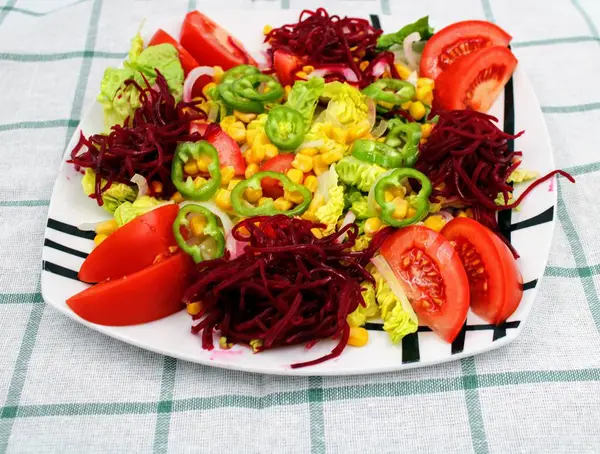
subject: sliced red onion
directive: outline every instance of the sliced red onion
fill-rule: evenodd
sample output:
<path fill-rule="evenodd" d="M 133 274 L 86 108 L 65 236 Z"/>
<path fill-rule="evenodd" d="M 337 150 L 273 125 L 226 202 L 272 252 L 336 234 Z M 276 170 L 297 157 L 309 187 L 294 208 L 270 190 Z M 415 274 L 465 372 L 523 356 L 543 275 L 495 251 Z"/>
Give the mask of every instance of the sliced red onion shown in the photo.
<path fill-rule="evenodd" d="M 388 65 L 387 65 L 385 61 L 379 61 L 379 62 L 375 64 L 372 70 L 372 75 L 375 77 L 379 77 L 383 75 Z"/>
<path fill-rule="evenodd" d="M 207 118 L 208 122 L 212 123 L 216 123 L 219 113 L 219 105 L 215 103 L 214 104 L 210 109 L 208 113 Z"/>
<path fill-rule="evenodd" d="M 210 211 L 219 218 L 225 234 L 227 236 L 231 231 L 233 227 L 233 223 L 227 214 L 219 208 L 212 202 L 185 201 L 180 204 L 180 208 L 190 204 L 202 206 Z"/>
<path fill-rule="evenodd" d="M 230 231 L 226 237 L 226 242 L 225 246 L 226 250 L 230 252 L 230 259 L 232 260 L 236 258 L 244 252 L 244 247 L 246 243 L 239 241 L 235 239 Z"/>
<path fill-rule="evenodd" d="M 408 82 L 416 86 L 418 78 L 418 74 L 416 71 L 412 71 L 406 80 Z"/>
<path fill-rule="evenodd" d="M 454 217 L 450 211 L 445 209 L 441 209 L 438 213 L 434 213 L 443 217 L 446 222 L 447 222 L 451 221 Z"/>
<path fill-rule="evenodd" d="M 382 255 L 378 255 L 378 256 L 371 258 L 370 262 L 374 265 L 382 277 L 388 284 L 391 290 L 401 303 L 404 311 L 408 313 L 411 319 L 418 323 L 418 319 L 407 297 L 403 286 L 388 263 Z"/>
<path fill-rule="evenodd" d="M 317 140 L 306 142 L 300 145 L 296 151 L 298 151 L 307 148 L 317 148 L 321 147 L 324 143 L 324 139 L 320 139 L 318 140 Z"/>
<path fill-rule="evenodd" d="M 410 68 L 413 69 L 418 69 L 418 64 L 417 57 L 413 50 L 413 43 L 420 41 L 421 38 L 419 32 L 413 32 L 406 37 L 403 42 L 403 47 L 404 53 Z"/>
<path fill-rule="evenodd" d="M 139 198 L 148 194 L 149 190 L 148 184 L 146 178 L 141 175 L 136 173 L 131 179 L 130 181 L 138 186 L 138 193 L 137 198 Z"/>
<path fill-rule="evenodd" d="M 376 118 L 376 106 L 372 98 L 367 98 L 368 114 L 369 131 L 370 130 L 371 130 L 375 124 Z"/>
<path fill-rule="evenodd" d="M 347 225 L 352 223 L 356 220 L 356 216 L 354 212 L 350 211 L 348 211 L 343 220 L 341 225 L 340 226 L 340 230 L 346 226 Z M 342 234 L 337 240 L 338 243 L 343 243 L 347 237 L 347 233 Z"/>
<path fill-rule="evenodd" d="M 330 65 L 328 66 L 324 66 L 316 69 L 308 75 L 309 79 L 316 77 L 324 78 L 329 75 L 342 75 L 347 82 L 358 83 L 358 78 L 356 74 L 350 67 L 343 65 Z"/>
<path fill-rule="evenodd" d="M 214 68 L 207 66 L 201 66 L 190 71 L 185 80 L 183 86 L 183 102 L 190 102 L 192 99 L 192 90 L 196 81 L 203 75 L 214 76 Z"/>
<path fill-rule="evenodd" d="M 372 129 L 371 134 L 375 139 L 380 138 L 384 134 L 387 129 L 388 123 L 383 118 L 378 125 Z"/>

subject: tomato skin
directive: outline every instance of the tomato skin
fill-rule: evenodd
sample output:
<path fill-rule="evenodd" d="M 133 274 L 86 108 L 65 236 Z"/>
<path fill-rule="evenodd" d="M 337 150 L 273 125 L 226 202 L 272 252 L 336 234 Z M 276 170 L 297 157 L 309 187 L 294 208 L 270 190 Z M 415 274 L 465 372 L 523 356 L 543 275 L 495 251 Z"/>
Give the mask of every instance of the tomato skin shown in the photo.
<path fill-rule="evenodd" d="M 206 139 L 210 143 L 216 148 L 219 156 L 220 167 L 231 166 L 235 169 L 235 175 L 245 175 L 246 164 L 238 144 L 224 131 L 219 127 L 213 130 Z M 208 126 L 207 123 L 200 121 L 196 121 L 191 123 L 190 132 L 191 133 L 197 132 L 204 135 Z"/>
<path fill-rule="evenodd" d="M 89 322 L 110 326 L 122 326 L 146 323 L 163 318 L 183 309 L 182 299 L 194 269 L 193 261 L 189 255 L 180 252 L 140 271 L 112 281 L 97 284 L 73 296 L 66 301 L 68 306 L 78 315 Z"/>
<path fill-rule="evenodd" d="M 185 74 L 186 75 L 193 69 L 199 66 L 195 59 L 191 56 L 187 50 L 178 43 L 175 39 L 162 29 L 158 29 L 149 42 L 148 46 L 152 46 L 162 44 L 170 44 L 177 48 L 182 66 Z"/>
<path fill-rule="evenodd" d="M 295 73 L 303 63 L 303 60 L 299 57 L 290 52 L 281 49 L 277 49 L 273 55 L 273 63 L 276 74 L 279 81 L 282 86 L 293 85 L 295 80 L 294 75 Z"/>
<path fill-rule="evenodd" d="M 436 79 L 434 102 L 436 108 L 444 110 L 461 110 L 469 108 L 482 112 L 486 112 L 497 98 L 512 75 L 517 65 L 517 59 L 507 47 L 494 46 L 483 49 L 460 58 L 454 63 Z M 487 79 L 479 80 L 484 71 L 489 74 Z"/>
<path fill-rule="evenodd" d="M 441 234 L 456 245 L 468 275 L 471 289 L 470 305 L 473 312 L 492 324 L 502 324 L 515 311 L 521 300 L 523 293 L 523 280 L 518 268 L 516 261 L 509 249 L 492 231 L 471 218 L 455 218 L 442 229 Z M 465 244 L 474 251 L 481 263 L 477 265 L 484 268 L 484 277 L 486 275 L 487 291 L 481 292 L 481 280 L 479 284 L 471 271 L 475 268 L 469 264 L 469 260 L 460 250 Z"/>
<path fill-rule="evenodd" d="M 181 29 L 180 43 L 196 60 L 201 66 L 221 66 L 225 71 L 241 64 L 248 64 L 257 66 L 256 62 L 244 48 L 242 44 L 224 29 L 209 18 L 198 11 L 191 11 L 186 16 Z"/>
<path fill-rule="evenodd" d="M 161 206 L 129 222 L 110 235 L 90 253 L 83 263 L 78 275 L 81 281 L 91 283 L 101 282 L 118 279 L 141 270 L 151 265 L 157 256 L 168 252 L 169 248 L 176 245 L 176 241 L 172 232 L 172 225 L 180 207 L 176 204 Z"/>
<path fill-rule="evenodd" d="M 512 37 L 499 27 L 487 21 L 472 20 L 455 23 L 436 32 L 427 42 L 424 48 L 420 65 L 421 76 L 435 79 L 457 59 L 467 54 L 489 46 L 508 46 Z"/>
<path fill-rule="evenodd" d="M 272 171 L 285 174 L 289 170 L 293 168 L 292 163 L 295 157 L 295 153 L 282 153 L 266 161 L 261 167 L 261 171 Z M 284 195 L 284 191 L 280 182 L 272 178 L 264 178 L 261 183 L 264 196 L 275 199 Z"/>
<path fill-rule="evenodd" d="M 386 240 L 380 249 L 380 253 L 386 260 L 405 289 L 407 295 L 420 321 L 428 326 L 442 338 L 448 342 L 453 342 L 460 331 L 466 319 L 469 305 L 469 288 L 467 276 L 464 268 L 457 253 L 450 242 L 441 235 L 433 230 L 423 226 L 412 225 L 398 230 Z M 405 279 L 403 275 L 403 260 L 407 254 L 416 249 L 422 252 L 437 269 L 439 274 L 433 278 L 428 278 L 423 275 L 413 281 Z M 441 279 L 444 287 L 444 302 L 440 305 L 432 304 L 429 309 L 417 303 L 420 298 L 427 297 L 427 289 L 420 286 L 424 279 L 431 283 L 433 279 Z"/>

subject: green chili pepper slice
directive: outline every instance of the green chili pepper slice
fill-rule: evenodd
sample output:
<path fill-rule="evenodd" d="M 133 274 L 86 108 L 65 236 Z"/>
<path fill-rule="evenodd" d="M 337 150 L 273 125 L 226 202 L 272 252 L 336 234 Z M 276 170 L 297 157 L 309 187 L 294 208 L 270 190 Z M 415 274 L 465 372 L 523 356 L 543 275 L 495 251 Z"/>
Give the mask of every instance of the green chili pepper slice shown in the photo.
<path fill-rule="evenodd" d="M 274 78 L 264 74 L 249 74 L 232 83 L 232 90 L 237 96 L 262 103 L 273 102 L 283 97 L 284 93 L 283 87 Z M 262 84 L 265 84 L 264 87 L 266 91 L 262 93 L 258 91 L 258 87 Z"/>
<path fill-rule="evenodd" d="M 256 67 L 251 65 L 239 65 L 226 71 L 223 75 L 221 79 L 221 83 L 232 82 L 242 77 L 254 74 L 260 74 L 260 70 Z"/>
<path fill-rule="evenodd" d="M 411 83 L 397 79 L 385 78 L 384 79 L 380 79 L 363 89 L 363 93 L 374 100 L 389 103 L 395 105 L 399 105 L 411 100 L 416 94 L 415 87 Z"/>
<path fill-rule="evenodd" d="M 429 212 L 429 197 L 432 191 L 432 186 L 430 180 L 422 173 L 414 169 L 408 168 L 400 168 L 394 170 L 389 174 L 381 178 L 376 184 L 374 188 L 374 197 L 377 204 L 381 209 L 381 217 L 384 222 L 394 227 L 402 227 L 416 223 L 423 219 Z M 421 184 L 421 189 L 416 196 L 407 198 L 412 207 L 416 212 L 414 216 L 399 219 L 394 217 L 394 213 L 396 209 L 396 205 L 394 201 L 388 202 L 385 199 L 385 191 L 391 187 L 398 187 L 402 185 L 403 180 L 408 178 L 415 179 Z"/>
<path fill-rule="evenodd" d="M 354 142 L 352 149 L 352 155 L 358 159 L 366 162 L 379 165 L 386 168 L 395 168 L 403 166 L 403 158 L 402 154 L 392 147 L 386 144 L 373 140 L 359 139 Z"/>
<path fill-rule="evenodd" d="M 286 106 L 278 106 L 270 111 L 265 126 L 265 131 L 272 143 L 282 150 L 295 150 L 302 144 L 306 131 L 305 121 L 303 116 L 296 110 Z"/>
<path fill-rule="evenodd" d="M 250 178 L 242 181 L 235 186 L 231 193 L 231 201 L 234 212 L 239 216 L 244 217 L 249 217 L 261 215 L 269 215 L 283 214 L 291 217 L 300 215 L 306 211 L 311 201 L 312 196 L 310 190 L 306 187 L 300 184 L 296 184 L 285 175 L 281 173 L 272 171 L 263 171 L 257 173 Z M 282 211 L 275 208 L 273 201 L 269 201 L 261 206 L 256 207 L 250 204 L 243 198 L 245 190 L 249 188 L 257 190 L 262 188 L 261 181 L 265 178 L 272 178 L 281 182 L 285 191 L 298 192 L 303 196 L 303 201 L 295 207 L 286 211 Z"/>
<path fill-rule="evenodd" d="M 208 200 L 214 195 L 220 186 L 221 180 L 220 164 L 217 150 L 211 144 L 203 140 L 196 142 L 183 142 L 178 144 L 173 161 L 171 176 L 174 185 L 179 192 L 187 198 L 195 200 Z M 203 155 L 208 155 L 212 160 L 208 165 L 208 171 L 210 176 L 210 180 L 197 188 L 191 175 L 184 180 L 184 166 L 189 160 L 198 159 Z"/>
<path fill-rule="evenodd" d="M 233 91 L 233 83 L 231 80 L 227 82 L 223 82 L 217 87 L 220 96 L 224 103 L 230 107 L 244 113 L 262 113 L 264 110 L 264 105 L 260 101 L 250 100 L 240 96 Z"/>
<path fill-rule="evenodd" d="M 181 208 L 173 224 L 173 233 L 179 247 L 185 252 L 192 257 L 195 263 L 199 263 L 203 261 L 218 258 L 224 255 L 225 241 L 223 230 L 218 226 L 216 217 L 210 210 L 202 206 L 193 204 L 188 204 Z M 190 221 L 188 217 L 190 214 L 194 216 L 201 216 L 204 218 L 202 236 L 207 238 L 201 238 L 193 237 L 188 240 L 185 239 L 182 233 L 182 227 L 186 228 L 191 234 Z"/>
<path fill-rule="evenodd" d="M 407 123 L 393 119 L 388 123 L 389 132 L 385 140 L 385 144 L 395 148 L 401 148 L 399 151 L 403 159 L 403 165 L 407 167 L 413 167 L 416 163 L 419 153 L 419 147 L 421 136 L 421 125 L 415 122 Z"/>

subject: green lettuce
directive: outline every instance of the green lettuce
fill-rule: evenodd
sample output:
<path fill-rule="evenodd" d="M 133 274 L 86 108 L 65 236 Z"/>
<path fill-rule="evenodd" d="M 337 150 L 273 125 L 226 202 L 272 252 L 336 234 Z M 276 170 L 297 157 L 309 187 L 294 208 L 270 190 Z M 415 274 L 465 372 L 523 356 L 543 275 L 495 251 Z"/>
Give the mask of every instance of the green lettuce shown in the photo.
<path fill-rule="evenodd" d="M 337 81 L 325 84 L 322 96 L 329 100 L 325 113 L 325 120 L 335 125 L 338 123 L 347 128 L 365 128 L 370 129 L 369 118 L 369 112 L 368 97 L 366 96 L 356 88 L 346 83 Z"/>
<path fill-rule="evenodd" d="M 119 227 L 120 227 L 134 219 L 160 206 L 165 204 L 165 202 L 149 196 L 143 196 L 131 202 L 127 201 L 119 205 L 114 212 L 114 217 Z"/>
<path fill-rule="evenodd" d="M 103 205 L 102 206 L 105 210 L 112 214 L 122 204 L 126 202 L 133 202 L 136 198 L 138 190 L 126 184 L 122 183 L 113 182 L 109 188 L 102 194 Z M 81 182 L 85 194 L 89 196 L 95 192 L 96 176 L 95 172 L 91 168 L 87 168 Z M 101 183 L 102 187 L 106 186 L 107 181 L 102 178 Z"/>
<path fill-rule="evenodd" d="M 326 203 L 318 208 L 315 214 L 319 221 L 327 225 L 325 235 L 333 232 L 336 228 L 337 222 L 344 210 L 344 188 L 339 183 L 338 175 L 336 170 L 336 166 L 334 163 L 327 172 L 323 173 L 319 178 L 319 183 L 318 194 L 326 200 Z"/>
<path fill-rule="evenodd" d="M 368 196 L 359 191 L 355 190 L 349 197 L 350 205 L 350 209 L 356 216 L 357 220 L 363 220 L 377 215 L 369 207 Z"/>
<path fill-rule="evenodd" d="M 429 24 L 429 19 L 428 16 L 421 18 L 415 22 L 402 27 L 398 32 L 386 34 L 380 36 L 377 41 L 377 50 L 386 50 L 395 44 L 402 45 L 407 36 L 415 32 L 419 32 L 422 41 L 427 40 L 433 36 L 434 30 Z"/>
<path fill-rule="evenodd" d="M 323 79 L 315 77 L 305 82 L 297 81 L 289 94 L 285 105 L 300 112 L 304 118 L 307 126 L 311 124 L 316 106 L 325 86 Z"/>
<path fill-rule="evenodd" d="M 387 171 L 386 169 L 377 165 L 364 162 L 352 157 L 346 156 L 336 163 L 336 168 L 340 181 L 346 185 L 353 186 L 364 192 L 368 192 L 373 185 L 381 175 Z"/>
<path fill-rule="evenodd" d="M 369 281 L 365 281 L 361 283 L 362 291 L 362 295 L 365 302 L 365 307 L 359 304 L 355 311 L 349 314 L 347 318 L 348 324 L 352 327 L 358 327 L 364 325 L 367 321 L 367 320 L 379 316 L 379 309 L 376 301 L 375 288 Z"/>

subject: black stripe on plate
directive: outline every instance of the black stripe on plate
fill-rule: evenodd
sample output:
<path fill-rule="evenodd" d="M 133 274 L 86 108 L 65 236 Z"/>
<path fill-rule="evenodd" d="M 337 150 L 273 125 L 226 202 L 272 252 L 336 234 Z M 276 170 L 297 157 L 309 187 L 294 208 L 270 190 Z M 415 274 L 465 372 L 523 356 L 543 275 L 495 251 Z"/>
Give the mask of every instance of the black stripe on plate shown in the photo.
<path fill-rule="evenodd" d="M 42 261 L 43 270 L 44 270 L 49 272 L 55 274 L 71 279 L 75 280 L 79 280 L 78 277 L 78 273 L 75 271 L 47 261 Z"/>
<path fill-rule="evenodd" d="M 75 249 L 69 248 L 71 247 L 64 246 L 51 240 L 47 238 L 44 241 L 44 246 L 45 246 L 79 257 L 84 258 L 84 259 L 88 257 L 88 254 Z"/>
<path fill-rule="evenodd" d="M 493 333 L 493 341 L 496 341 L 506 336 L 507 332 L 505 327 L 501 325 L 502 326 L 495 327 Z"/>
<path fill-rule="evenodd" d="M 402 340 L 402 364 L 406 363 L 419 362 L 420 358 L 419 343 L 418 332 L 406 335 Z"/>
<path fill-rule="evenodd" d="M 513 78 L 511 77 L 505 88 L 504 113 L 504 131 L 508 134 L 513 135 L 515 130 L 514 90 L 513 83 Z M 511 225 L 512 209 L 500 211 L 498 214 L 498 223 L 500 232 L 507 240 L 509 243 L 511 240 L 511 233 L 512 229 Z M 514 151 L 514 140 L 510 139 L 507 142 L 507 147 L 509 152 Z"/>
<path fill-rule="evenodd" d="M 476 325 L 467 325 L 462 327 L 466 331 L 477 331 L 492 330 L 496 328 L 496 326 L 491 324 L 480 324 Z M 379 323 L 369 322 L 364 325 L 364 328 L 371 331 L 383 331 L 383 324 Z M 504 329 L 511 329 L 519 327 L 520 321 L 512 321 L 510 322 L 506 322 L 499 326 Z M 421 333 L 424 332 L 432 332 L 432 329 L 426 326 L 419 326 L 417 332 Z"/>
<path fill-rule="evenodd" d="M 465 322 L 459 333 L 451 345 L 451 354 L 455 354 L 460 353 L 464 350 L 464 346 L 465 342 L 467 327 L 466 320 Z"/>
<path fill-rule="evenodd" d="M 382 29 L 381 28 L 381 25 L 379 17 L 375 14 L 371 14 L 370 17 L 371 22 L 373 27 L 378 30 Z"/>
<path fill-rule="evenodd" d="M 543 212 L 531 218 L 511 225 L 511 231 L 513 231 L 534 226 L 552 221 L 554 214 L 554 207 L 552 206 Z"/>
<path fill-rule="evenodd" d="M 94 231 L 85 231 L 81 230 L 74 226 L 49 218 L 48 220 L 47 227 L 64 233 L 82 238 L 93 240 L 96 235 Z"/>
<path fill-rule="evenodd" d="M 539 280 L 535 279 L 534 280 L 527 282 L 523 284 L 523 289 L 524 291 L 528 290 L 533 289 L 536 287 L 538 281 Z"/>

